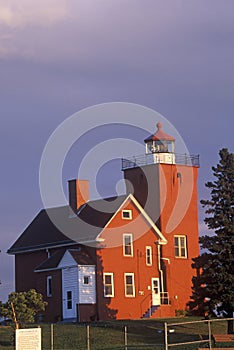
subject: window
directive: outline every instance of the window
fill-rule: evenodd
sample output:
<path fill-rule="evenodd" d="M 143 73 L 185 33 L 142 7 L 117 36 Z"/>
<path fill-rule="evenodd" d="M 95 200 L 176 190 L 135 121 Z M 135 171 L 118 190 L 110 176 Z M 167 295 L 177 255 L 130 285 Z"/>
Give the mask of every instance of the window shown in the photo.
<path fill-rule="evenodd" d="M 47 276 L 47 297 L 51 297 L 52 295 L 52 276 Z"/>
<path fill-rule="evenodd" d="M 133 256 L 133 238 L 132 234 L 124 234 L 123 237 L 123 252 L 124 256 Z"/>
<path fill-rule="evenodd" d="M 134 277 L 134 273 L 125 273 L 124 277 L 125 279 L 125 296 L 128 297 L 135 297 L 135 290 Z"/>
<path fill-rule="evenodd" d="M 151 266 L 152 264 L 152 247 L 150 246 L 146 246 L 146 264 L 147 266 Z"/>
<path fill-rule="evenodd" d="M 88 285 L 90 282 L 90 276 L 84 276 L 83 279 L 83 284 Z"/>
<path fill-rule="evenodd" d="M 131 220 L 132 218 L 132 210 L 122 210 L 122 219 Z"/>
<path fill-rule="evenodd" d="M 72 291 L 67 291 L 67 309 L 72 309 Z"/>
<path fill-rule="evenodd" d="M 104 281 L 104 296 L 107 297 L 114 297 L 114 286 L 113 273 L 104 273 L 104 277 L 103 275 Z"/>
<path fill-rule="evenodd" d="M 186 240 L 186 236 L 182 236 L 177 235 L 179 236 L 174 236 L 174 243 L 175 253 L 175 257 L 183 258 L 187 258 L 187 253 Z"/>

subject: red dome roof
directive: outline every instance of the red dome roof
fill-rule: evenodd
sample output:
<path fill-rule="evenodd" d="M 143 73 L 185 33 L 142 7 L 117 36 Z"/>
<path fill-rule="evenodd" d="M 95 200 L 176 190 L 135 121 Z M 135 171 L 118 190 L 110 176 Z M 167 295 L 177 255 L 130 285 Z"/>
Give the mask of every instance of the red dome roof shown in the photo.
<path fill-rule="evenodd" d="M 159 121 L 157 124 L 157 127 L 158 129 L 156 133 L 150 136 L 144 140 L 145 143 L 151 141 L 175 141 L 175 139 L 171 136 L 167 134 L 162 131 L 162 125 Z"/>

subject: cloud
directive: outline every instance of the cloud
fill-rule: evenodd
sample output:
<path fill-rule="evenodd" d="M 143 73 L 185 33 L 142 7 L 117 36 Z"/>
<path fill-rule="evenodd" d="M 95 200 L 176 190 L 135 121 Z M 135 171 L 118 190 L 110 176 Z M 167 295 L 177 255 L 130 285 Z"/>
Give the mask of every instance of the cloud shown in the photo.
<path fill-rule="evenodd" d="M 46 39 L 46 31 L 47 31 L 70 18 L 71 14 L 70 4 L 71 6 L 71 0 L 44 0 L 37 2 L 33 0 L 10 0 L 7 2 L 4 0 L 0 0 L 0 28 L 1 32 L 0 39 L 0 57 L 3 58 L 15 57 L 28 58 L 37 55 L 37 46 Z M 39 35 L 38 40 L 35 39 L 35 35 L 42 30 L 41 36 Z"/>
<path fill-rule="evenodd" d="M 12 19 L 13 15 L 11 9 L 9 7 L 5 6 L 0 3 L 0 23 L 7 25 L 11 25 L 9 24 L 11 23 L 13 18 Z"/>
<path fill-rule="evenodd" d="M 196 5 L 179 0 L 164 3 L 159 0 L 148 0 L 146 7 L 141 0 L 120 0 L 116 1 L 104 0 L 99 1 L 81 0 L 42 0 L 38 3 L 34 0 L 0 0 L 0 32 L 13 35 L 8 40 L 0 38 L 0 58 L 18 58 L 50 65 L 61 65 L 56 69 L 72 72 L 77 71 L 79 75 L 94 76 L 95 73 L 100 77 L 106 76 L 112 83 L 115 77 L 120 80 L 132 71 L 137 72 L 137 78 L 141 74 L 149 80 L 160 79 L 161 72 L 175 76 L 176 88 L 182 84 L 191 85 L 191 64 L 196 74 L 193 83 L 200 88 L 200 70 L 205 69 L 204 76 L 208 77 L 203 83 L 214 79 L 214 71 L 219 73 L 219 81 L 214 81 L 214 87 L 227 81 L 227 76 L 220 67 L 220 61 L 229 60 L 232 55 L 233 47 L 230 43 L 233 36 L 225 34 L 234 32 L 232 13 L 228 7 L 209 2 L 209 6 L 204 7 L 201 0 Z M 110 72 L 107 77 L 106 71 Z"/>
<path fill-rule="evenodd" d="M 11 0 L 6 4 L 6 0 L 0 0 L 0 25 L 13 28 L 29 26 L 48 26 L 63 20 L 69 16 L 69 1 L 65 0 L 48 0 L 44 1 L 24 0 Z"/>

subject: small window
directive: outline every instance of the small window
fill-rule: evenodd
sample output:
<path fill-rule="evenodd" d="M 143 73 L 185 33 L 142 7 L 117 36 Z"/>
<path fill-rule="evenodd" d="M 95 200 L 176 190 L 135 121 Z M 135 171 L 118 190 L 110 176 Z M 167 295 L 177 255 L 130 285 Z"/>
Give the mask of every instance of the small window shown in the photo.
<path fill-rule="evenodd" d="M 179 171 L 177 174 L 177 178 L 178 178 L 181 186 L 182 183 L 182 175 Z"/>
<path fill-rule="evenodd" d="M 122 219 L 131 220 L 132 218 L 132 210 L 122 210 Z"/>
<path fill-rule="evenodd" d="M 52 276 L 47 276 L 47 297 L 51 297 L 52 295 Z"/>
<path fill-rule="evenodd" d="M 187 258 L 187 251 L 186 240 L 186 236 L 178 235 L 179 236 L 174 236 L 174 241 L 175 257 L 182 258 Z"/>
<path fill-rule="evenodd" d="M 113 273 L 104 273 L 103 279 L 104 281 L 104 296 L 107 297 L 114 297 L 114 284 Z"/>
<path fill-rule="evenodd" d="M 123 237 L 123 252 L 124 256 L 131 256 L 132 258 L 133 254 L 133 238 L 132 234 L 124 234 Z"/>
<path fill-rule="evenodd" d="M 67 291 L 67 309 L 72 309 L 72 291 Z"/>
<path fill-rule="evenodd" d="M 152 247 L 150 246 L 146 246 L 146 265 L 148 266 L 152 266 Z"/>
<path fill-rule="evenodd" d="M 90 282 L 90 276 L 84 276 L 83 279 L 83 284 L 88 285 Z"/>
<path fill-rule="evenodd" d="M 134 273 L 125 273 L 125 296 L 128 297 L 135 297 L 135 288 L 134 277 Z"/>

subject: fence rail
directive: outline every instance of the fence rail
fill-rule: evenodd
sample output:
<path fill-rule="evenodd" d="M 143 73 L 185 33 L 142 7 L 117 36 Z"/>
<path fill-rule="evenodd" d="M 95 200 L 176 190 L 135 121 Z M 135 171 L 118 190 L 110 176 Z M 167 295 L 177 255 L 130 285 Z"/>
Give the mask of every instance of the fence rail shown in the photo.
<path fill-rule="evenodd" d="M 63 349 L 68 350 L 76 349 L 83 350 L 129 350 L 133 349 L 156 350 L 170 350 L 174 347 L 179 350 L 198 350 L 199 344 L 204 346 L 207 342 L 208 349 L 212 349 L 214 335 L 227 333 L 227 320 L 234 320 L 234 318 L 205 320 L 199 320 L 195 319 L 184 322 L 184 319 L 178 318 L 176 322 L 164 322 L 164 320 L 156 319 L 124 321 L 95 322 L 88 324 L 73 323 L 71 324 L 41 324 L 42 344 L 42 349 L 53 350 Z M 13 327 L 0 327 L 0 350 L 14 350 Z M 36 325 L 28 325 L 27 328 L 36 327 Z"/>
<path fill-rule="evenodd" d="M 168 350 L 170 346 L 171 347 L 177 347 L 179 346 L 193 344 L 208 343 L 209 347 L 209 349 L 212 349 L 212 329 L 211 327 L 212 323 L 217 322 L 221 322 L 226 321 L 224 322 L 233 321 L 234 323 L 234 318 L 226 318 L 224 319 L 215 319 L 209 320 L 211 319 L 206 320 L 194 321 L 181 322 L 177 323 L 169 323 L 165 322 L 164 325 L 164 333 L 165 337 L 164 341 L 165 345 L 165 350 Z M 174 327 L 180 327 L 184 325 L 188 325 L 190 324 L 207 324 L 207 335 L 208 333 L 207 339 L 202 339 L 190 341 L 180 342 L 169 343 L 168 335 L 170 331 L 169 328 Z"/>

